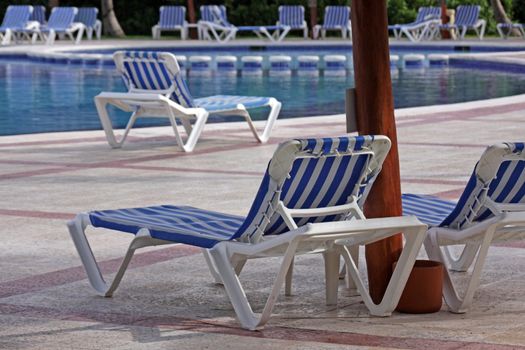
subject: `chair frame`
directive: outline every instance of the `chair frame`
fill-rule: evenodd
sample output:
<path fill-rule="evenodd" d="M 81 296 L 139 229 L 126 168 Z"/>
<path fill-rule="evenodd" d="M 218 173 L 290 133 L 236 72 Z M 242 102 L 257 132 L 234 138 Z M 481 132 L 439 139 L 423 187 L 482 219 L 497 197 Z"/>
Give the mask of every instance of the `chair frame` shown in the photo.
<path fill-rule="evenodd" d="M 47 28 L 48 30 L 47 32 L 43 32 L 40 26 L 33 31 L 32 38 L 32 44 L 35 44 L 39 39 L 47 45 L 52 45 L 55 41 L 57 36 L 65 35 L 69 37 L 72 42 L 77 46 L 81 41 L 86 27 L 84 24 L 77 22 L 72 22 L 69 28 L 64 31 L 56 31 L 56 29 L 51 28 Z M 78 8 L 73 7 L 75 15 L 75 17 L 78 12 Z M 50 19 L 53 13 L 57 8 L 53 8 L 50 17 Z M 76 39 L 73 33 L 77 32 Z M 48 23 L 49 25 L 49 18 Z"/>
<path fill-rule="evenodd" d="M 466 218 L 469 225 L 462 229 L 438 226 L 429 228 L 424 244 L 428 255 L 430 259 L 443 262 L 446 267 L 445 272 L 443 296 L 452 313 L 466 313 L 472 304 L 474 294 L 480 283 L 481 274 L 490 245 L 494 243 L 525 238 L 525 204 L 518 203 L 514 204 L 497 203 L 487 196 L 485 190 L 468 208 L 472 218 Z M 488 184 L 494 179 L 501 163 L 508 160 L 516 160 L 525 161 L 525 153 L 511 150 L 509 144 L 498 144 L 488 148 L 481 158 L 475 171 L 475 175 L 481 183 Z M 455 285 L 451 277 L 451 271 L 467 272 L 470 266 L 473 266 L 466 289 L 460 292 Z M 482 208 L 487 208 L 493 216 L 477 223 L 471 221 Z M 460 245 L 463 247 L 459 256 L 454 256 L 449 248 L 453 245 Z"/>
<path fill-rule="evenodd" d="M 288 32 L 294 30 L 302 30 L 303 32 L 303 38 L 306 39 L 308 38 L 308 27 L 307 23 L 304 19 L 304 14 L 305 14 L 304 10 L 304 6 L 300 5 L 281 5 L 283 6 L 279 6 L 278 10 L 279 14 L 284 6 L 288 6 L 301 7 L 303 10 L 303 16 L 302 25 L 299 27 L 292 27 L 286 24 L 283 24 L 278 21 L 276 22 L 276 26 L 280 26 L 287 27 L 289 28 Z M 277 31 L 277 32 L 279 37 L 279 31 Z"/>
<path fill-rule="evenodd" d="M 168 28 L 162 28 L 160 25 L 160 17 L 159 19 L 159 23 L 158 23 L 152 27 L 152 35 L 153 39 L 160 39 L 162 31 L 179 31 L 181 36 L 181 40 L 186 40 L 188 37 L 188 23 L 185 18 L 186 14 L 186 8 L 183 6 L 172 6 L 174 7 L 178 7 L 183 8 L 184 12 L 184 18 L 183 25 L 178 25 Z M 166 6 L 161 6 L 159 10 L 159 17 L 163 10 L 163 8 L 168 7 Z"/>
<path fill-rule="evenodd" d="M 208 250 L 202 250 L 211 273 L 217 282 L 223 284 L 242 327 L 251 330 L 262 328 L 269 319 L 283 284 L 291 282 L 291 271 L 294 257 L 301 254 L 322 253 L 325 263 L 326 301 L 327 305 L 337 305 L 340 257 L 343 256 L 350 277 L 356 285 L 363 298 L 365 304 L 372 315 L 382 317 L 391 315 L 399 300 L 425 236 L 426 226 L 412 216 L 374 219 L 366 219 L 361 211 L 359 200 L 353 195 L 346 204 L 312 209 L 289 209 L 277 196 L 275 209 L 290 230 L 282 234 L 269 236 L 257 235 L 248 240 L 244 239 L 221 241 Z M 403 232 L 406 242 L 382 300 L 377 304 L 373 302 L 361 277 L 357 265 L 348 248 L 372 243 L 399 233 Z M 144 228 L 140 229 L 131 243 L 113 280 L 109 284 L 105 281 L 86 237 L 86 228 L 91 225 L 89 214 L 83 213 L 68 223 L 68 229 L 87 273 L 90 284 L 102 296 L 110 297 L 117 288 L 135 251 L 141 247 L 169 244 L 174 242 L 152 238 L 148 229 Z M 282 257 L 279 269 L 264 307 L 261 313 L 255 313 L 251 307 L 238 276 L 247 260 L 267 257 Z M 271 163 L 269 171 L 272 180 L 278 183 L 286 178 L 293 162 L 298 157 L 317 157 L 317 155 L 308 155 L 301 152 L 294 140 L 280 146 L 273 157 L 275 164 Z M 377 174 L 391 144 L 387 138 L 379 137 L 377 143 L 369 148 L 344 154 L 372 154 L 373 158 L 367 171 L 371 174 Z M 298 228 L 293 218 L 333 215 L 342 213 L 349 213 L 348 220 L 319 223 L 308 223 Z M 373 179 L 368 182 L 368 188 L 372 185 Z M 286 295 L 291 291 L 287 286 Z"/>
<path fill-rule="evenodd" d="M 502 39 L 508 39 L 511 34 L 513 33 L 514 29 L 518 30 L 521 36 L 525 39 L 525 30 L 523 24 L 517 23 L 498 23 L 496 27 L 498 33 Z"/>
<path fill-rule="evenodd" d="M 235 108 L 210 112 L 203 108 L 187 108 L 169 99 L 175 87 L 172 83 L 172 88 L 165 90 L 150 90 L 130 89 L 127 93 L 103 92 L 95 97 L 95 104 L 108 142 L 112 148 L 121 148 L 131 129 L 138 118 L 156 118 L 161 117 L 168 118 L 173 129 L 177 144 L 183 152 L 192 152 L 202 132 L 209 115 L 236 116 L 244 117 L 257 142 L 264 143 L 268 141 L 273 127 L 281 109 L 281 103 L 274 98 L 270 98 L 268 104 L 270 111 L 264 130 L 260 134 L 253 122 L 247 108 L 242 104 L 237 104 Z M 132 113 L 123 134 L 119 140 L 116 136 L 107 109 L 107 105 L 112 105 L 126 112 Z M 174 55 L 167 53 L 158 54 L 163 60 L 168 60 L 174 73 L 179 72 L 180 68 Z M 123 74 L 124 51 L 117 51 L 113 56 L 118 72 Z M 181 122 L 186 134 L 185 141 L 176 120 Z"/>

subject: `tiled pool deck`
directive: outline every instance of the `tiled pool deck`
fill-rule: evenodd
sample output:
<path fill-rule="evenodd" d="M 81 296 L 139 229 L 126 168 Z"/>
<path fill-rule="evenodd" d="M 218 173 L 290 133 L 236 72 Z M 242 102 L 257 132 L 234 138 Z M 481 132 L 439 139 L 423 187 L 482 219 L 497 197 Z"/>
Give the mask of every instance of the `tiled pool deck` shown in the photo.
<path fill-rule="evenodd" d="M 169 128 L 135 129 L 124 149 L 110 150 L 101 131 L 61 133 L 0 137 L 0 302 L 0 348 L 150 349 L 164 348 L 187 349 L 332 349 L 339 348 L 370 349 L 525 349 L 525 243 L 511 243 L 491 248 L 472 310 L 464 315 L 450 314 L 445 305 L 439 313 L 424 315 L 395 314 L 389 318 L 370 318 L 359 298 L 346 295 L 342 288 L 337 308 L 324 306 L 323 264 L 319 256 L 298 257 L 293 297 L 280 296 L 272 319 L 262 332 L 250 332 L 239 329 L 232 309 L 221 287 L 214 285 L 198 249 L 179 245 L 153 248 L 138 252 L 119 289 L 111 299 L 97 297 L 90 288 L 66 229 L 65 222 L 79 212 L 88 210 L 161 204 L 185 204 L 244 215 L 247 211 L 268 161 L 279 142 L 296 137 L 341 135 L 345 130 L 344 116 L 278 120 L 270 144 L 259 145 L 254 142 L 245 124 L 236 123 L 208 125 L 194 153 L 185 155 L 175 149 Z M 496 100 L 401 110 L 396 113 L 398 129 L 403 191 L 435 194 L 446 198 L 458 198 L 476 161 L 487 145 L 504 141 L 525 141 L 525 95 Z M 114 273 L 130 236 L 100 230 L 91 234 L 93 248 L 108 274 Z M 250 262 L 243 273 L 249 296 L 257 309 L 261 307 L 275 268 L 271 260 Z"/>

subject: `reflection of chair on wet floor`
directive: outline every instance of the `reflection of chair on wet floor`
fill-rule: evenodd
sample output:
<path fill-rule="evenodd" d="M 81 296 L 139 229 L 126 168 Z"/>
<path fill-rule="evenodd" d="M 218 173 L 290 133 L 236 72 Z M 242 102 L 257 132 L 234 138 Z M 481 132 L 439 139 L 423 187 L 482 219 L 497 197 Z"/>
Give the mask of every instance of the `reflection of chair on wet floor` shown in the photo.
<path fill-rule="evenodd" d="M 430 196 L 410 194 L 403 194 L 403 210 L 406 215 L 415 215 L 422 221 L 430 225 L 425 243 L 426 250 L 430 258 L 450 264 L 450 270 L 466 271 L 476 258 L 468 286 L 462 296 L 459 295 L 447 272 L 444 285 L 444 297 L 451 310 L 459 313 L 466 312 L 471 305 L 474 293 L 479 285 L 481 273 L 490 243 L 525 237 L 525 155 L 523 143 L 506 143 L 492 146 L 486 150 L 477 164 L 471 177 L 457 204 Z M 460 244 L 463 248 L 459 258 L 454 258 L 448 246 Z"/>
<path fill-rule="evenodd" d="M 268 320 L 283 284 L 287 281 L 286 293 L 290 292 L 291 272 L 294 256 L 299 254 L 322 253 L 325 260 L 326 298 L 327 304 L 337 304 L 339 264 L 341 254 L 345 259 L 350 273 L 372 315 L 389 316 L 396 306 L 425 236 L 426 227 L 414 217 L 364 219 L 361 208 L 390 148 L 390 141 L 384 136 L 367 136 L 293 140 L 281 144 L 274 153 L 248 215 L 243 217 L 190 207 L 169 205 L 140 208 L 97 211 L 81 214 L 67 224 L 92 286 L 102 295 L 110 297 L 117 287 L 135 250 L 147 246 L 175 243 L 182 243 L 204 248 L 207 263 L 216 281 L 223 284 L 242 326 L 248 329 L 261 328 Z M 359 275 L 355 262 L 349 253 L 346 245 L 356 246 L 373 242 L 399 233 L 405 233 L 406 244 L 380 304 L 374 304 Z M 103 278 L 85 235 L 87 225 L 136 234 L 113 282 L 108 285 Z M 282 257 L 277 276 L 261 314 L 254 314 L 238 276 L 247 260 L 265 257 Z"/>

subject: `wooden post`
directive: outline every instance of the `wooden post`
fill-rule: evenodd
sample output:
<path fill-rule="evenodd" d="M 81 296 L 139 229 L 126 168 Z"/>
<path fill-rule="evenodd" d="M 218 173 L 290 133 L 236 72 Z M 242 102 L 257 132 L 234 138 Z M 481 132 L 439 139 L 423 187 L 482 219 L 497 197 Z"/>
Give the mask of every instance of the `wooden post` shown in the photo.
<path fill-rule="evenodd" d="M 191 24 L 195 24 L 196 22 L 196 17 L 194 1 L 192 0 L 188 0 L 187 3 L 188 15 L 189 23 Z M 196 28 L 190 28 L 189 33 L 189 37 L 192 39 L 197 39 L 197 32 Z"/>
<path fill-rule="evenodd" d="M 447 13 L 447 7 L 446 0 L 441 0 L 441 18 L 442 24 L 446 24 L 449 23 L 450 19 Z M 442 31 L 441 29 L 441 37 L 444 39 L 451 39 L 451 34 L 449 30 L 447 30 L 443 29 Z"/>
<path fill-rule="evenodd" d="M 385 161 L 381 172 L 374 185 L 365 205 L 365 215 L 372 218 L 379 217 L 397 216 L 402 215 L 399 164 L 390 68 L 389 48 L 387 24 L 387 5 L 386 0 L 352 0 L 352 13 L 353 51 L 356 91 L 355 95 L 357 122 L 358 129 L 360 134 L 379 134 L 388 136 L 392 142 L 392 147 Z M 391 276 L 393 262 L 397 261 L 402 249 L 402 235 L 397 235 L 392 238 L 386 239 L 366 246 L 366 255 L 369 283 L 369 289 L 373 300 L 377 303 L 381 301 Z"/>
<path fill-rule="evenodd" d="M 310 24 L 311 31 L 310 36 L 313 40 L 314 37 L 313 30 L 318 21 L 318 13 L 317 15 L 318 7 L 317 0 L 309 0 L 308 3 L 309 10 Z"/>

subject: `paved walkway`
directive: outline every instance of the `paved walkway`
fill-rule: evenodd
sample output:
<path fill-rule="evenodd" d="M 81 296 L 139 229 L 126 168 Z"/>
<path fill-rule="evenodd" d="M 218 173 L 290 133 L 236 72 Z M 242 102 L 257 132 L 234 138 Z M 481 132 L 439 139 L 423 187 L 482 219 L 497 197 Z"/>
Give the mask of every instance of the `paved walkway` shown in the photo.
<path fill-rule="evenodd" d="M 176 150 L 168 128 L 136 129 L 124 149 L 110 150 L 101 131 L 27 135 L 0 138 L 0 272 L 0 348 L 140 349 L 144 348 L 211 349 L 300 349 L 370 348 L 421 349 L 525 349 L 525 243 L 511 243 L 491 248 L 479 291 L 471 311 L 464 315 L 450 314 L 445 305 L 439 313 L 427 315 L 394 314 L 391 318 L 370 318 L 359 297 L 346 295 L 342 288 L 338 308 L 324 306 L 323 265 L 320 256 L 298 257 L 292 297 L 280 297 L 273 317 L 265 330 L 256 333 L 240 330 L 234 318 L 234 313 L 222 289 L 213 283 L 198 249 L 179 245 L 147 249 L 138 253 L 120 288 L 111 299 L 97 297 L 90 288 L 64 225 L 77 212 L 100 209 L 152 205 L 164 203 L 185 204 L 245 215 L 269 160 L 278 142 L 295 137 L 337 135 L 345 133 L 344 116 L 323 117 L 279 120 L 270 144 L 257 145 L 245 125 L 236 123 L 208 125 L 194 153 L 184 154 Z M 438 106 L 397 111 L 397 117 L 403 190 L 408 192 L 431 193 L 447 198 L 458 198 L 476 161 L 487 145 L 503 141 L 524 141 L 525 95 L 515 97 L 449 106 Z M 98 231 L 91 232 L 92 245 L 106 273 L 113 274 L 129 239 L 128 235 Z M 275 268 L 272 259 L 249 262 L 242 275 L 255 308 L 261 308 Z"/>

